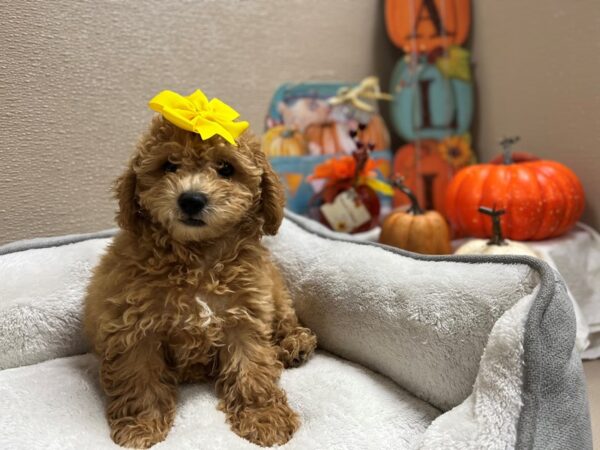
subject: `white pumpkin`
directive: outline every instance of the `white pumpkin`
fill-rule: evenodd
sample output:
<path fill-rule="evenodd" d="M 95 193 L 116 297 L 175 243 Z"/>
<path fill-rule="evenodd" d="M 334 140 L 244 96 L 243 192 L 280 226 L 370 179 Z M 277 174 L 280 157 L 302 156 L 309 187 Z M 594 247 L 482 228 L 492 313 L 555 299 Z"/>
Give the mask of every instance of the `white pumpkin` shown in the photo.
<path fill-rule="evenodd" d="M 517 255 L 530 256 L 540 258 L 540 255 L 530 247 L 520 242 L 505 240 L 503 245 L 495 245 L 484 239 L 475 239 L 470 241 L 469 241 L 458 248 L 455 253 L 457 255 L 471 254 L 494 255 Z"/>
<path fill-rule="evenodd" d="M 455 251 L 455 255 L 477 254 L 486 255 L 516 255 L 529 256 L 538 258 L 542 258 L 536 251 L 522 242 L 512 241 L 507 239 L 503 239 L 500 223 L 500 218 L 505 212 L 505 210 L 499 210 L 482 207 L 480 207 L 479 212 L 490 216 L 493 223 L 493 230 L 491 239 L 489 241 L 484 239 L 475 239 L 467 242 L 461 246 Z"/>

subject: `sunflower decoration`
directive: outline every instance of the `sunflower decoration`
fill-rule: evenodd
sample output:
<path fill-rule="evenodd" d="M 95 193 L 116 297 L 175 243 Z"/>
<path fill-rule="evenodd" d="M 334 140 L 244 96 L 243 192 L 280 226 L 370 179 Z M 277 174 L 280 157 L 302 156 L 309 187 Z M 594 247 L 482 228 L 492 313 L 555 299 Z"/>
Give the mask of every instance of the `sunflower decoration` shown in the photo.
<path fill-rule="evenodd" d="M 471 137 L 469 133 L 461 136 L 450 136 L 441 141 L 438 145 L 438 149 L 443 158 L 453 167 L 457 169 L 461 168 L 474 161 L 474 154 L 471 147 Z"/>

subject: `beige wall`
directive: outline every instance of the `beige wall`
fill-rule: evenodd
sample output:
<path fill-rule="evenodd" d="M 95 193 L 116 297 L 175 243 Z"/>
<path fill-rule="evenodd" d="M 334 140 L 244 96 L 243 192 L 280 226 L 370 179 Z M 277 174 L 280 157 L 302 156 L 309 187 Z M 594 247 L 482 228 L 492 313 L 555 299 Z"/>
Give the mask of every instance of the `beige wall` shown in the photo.
<path fill-rule="evenodd" d="M 0 243 L 30 237 L 91 231 L 111 227 L 114 207 L 108 191 L 111 181 L 119 173 L 137 137 L 152 114 L 145 105 L 150 96 L 165 87 L 187 93 L 198 87 L 235 105 L 259 132 L 271 93 L 279 83 L 292 80 L 356 80 L 375 71 L 387 79 L 398 54 L 384 36 L 381 0 L 180 0 L 112 1 L 31 0 L 0 3 L 0 168 Z M 478 0 L 475 5 L 473 45 L 477 66 L 479 118 L 476 128 L 479 147 L 484 160 L 497 151 L 495 143 L 504 133 L 522 135 L 523 148 L 563 162 L 574 168 L 584 181 L 589 200 L 586 220 L 600 227 L 600 185 L 593 180 L 600 175 L 600 90 L 597 86 L 600 81 L 600 7 L 597 0 Z"/>
<path fill-rule="evenodd" d="M 523 138 L 517 149 L 532 152 L 544 158 L 558 160 L 573 169 L 582 180 L 588 198 L 584 220 L 600 229 L 600 0 L 475 0 L 472 47 L 476 64 L 476 78 L 478 82 L 478 108 L 477 139 L 479 154 L 484 162 L 499 151 L 497 141 L 504 135 L 519 135 Z"/>
<path fill-rule="evenodd" d="M 146 102 L 160 90 L 168 88 L 185 93 L 200 87 L 211 96 L 217 96 L 235 106 L 259 133 L 271 94 L 280 83 L 292 80 L 356 80 L 371 73 L 376 64 L 376 50 L 387 45 L 379 2 L 374 0 L 176 0 L 112 1 L 31 0 L 16 2 L 2 2 L 0 6 L 0 115 L 0 242 L 38 236 L 93 231 L 113 226 L 114 205 L 108 192 L 110 184 L 120 171 L 139 134 L 152 116 Z"/>

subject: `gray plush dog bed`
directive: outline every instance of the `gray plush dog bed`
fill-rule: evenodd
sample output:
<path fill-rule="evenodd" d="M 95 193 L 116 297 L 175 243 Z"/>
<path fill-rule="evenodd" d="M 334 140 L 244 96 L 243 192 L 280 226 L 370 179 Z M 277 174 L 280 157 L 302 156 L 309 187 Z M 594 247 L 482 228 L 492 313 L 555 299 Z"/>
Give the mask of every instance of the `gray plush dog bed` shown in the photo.
<path fill-rule="evenodd" d="M 281 383 L 304 422 L 286 449 L 452 449 L 591 449 L 591 432 L 584 380 L 579 356 L 575 349 L 575 319 L 560 276 L 541 261 L 522 257 L 423 257 L 372 244 L 344 240 L 315 223 L 289 213 L 278 235 L 264 240 L 287 279 L 300 319 L 317 333 L 321 350 L 303 367 L 285 371 Z M 95 449 L 114 448 L 104 416 L 104 399 L 97 381 L 97 360 L 88 351 L 80 330 L 82 297 L 89 274 L 113 232 L 29 241 L 0 246 L 0 449 Z M 154 448 L 181 449 L 234 449 L 257 448 L 229 430 L 210 385 L 183 386 L 175 425 L 167 439 Z"/>

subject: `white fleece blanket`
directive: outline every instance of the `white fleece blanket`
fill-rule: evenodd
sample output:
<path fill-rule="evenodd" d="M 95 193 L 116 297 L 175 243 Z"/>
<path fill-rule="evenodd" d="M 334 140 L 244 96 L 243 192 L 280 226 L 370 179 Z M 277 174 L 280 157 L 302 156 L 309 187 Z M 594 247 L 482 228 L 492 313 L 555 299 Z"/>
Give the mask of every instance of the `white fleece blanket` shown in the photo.
<path fill-rule="evenodd" d="M 21 366 L 59 357 L 84 353 L 88 348 L 82 338 L 81 327 L 82 300 L 90 273 L 110 239 L 95 239 L 54 248 L 34 249 L 0 256 L 0 279 L 2 283 L 0 290 L 0 369 Z"/>
<path fill-rule="evenodd" d="M 545 262 L 560 272 L 568 288 L 568 294 L 573 304 L 577 322 L 577 347 L 583 359 L 595 359 L 600 357 L 600 235 L 592 228 L 579 222 L 571 231 L 564 235 L 559 237 L 542 241 L 532 241 L 526 243 L 536 251 Z M 455 249 L 471 239 L 453 240 L 453 246 Z"/>
<path fill-rule="evenodd" d="M 267 240 L 276 261 L 286 276 L 299 315 L 305 324 L 316 331 L 321 345 L 329 351 L 362 364 L 390 377 L 399 384 L 440 409 L 447 410 L 461 403 L 471 393 L 486 342 L 496 320 L 518 300 L 530 294 L 538 283 L 537 276 L 528 266 L 520 265 L 473 264 L 453 262 L 420 261 L 402 257 L 381 248 L 355 243 L 340 243 L 307 233 L 288 221 L 278 236 Z"/>
<path fill-rule="evenodd" d="M 600 234 L 590 227 L 582 223 L 578 223 L 571 231 L 561 237 L 539 241 L 530 241 L 526 243 L 535 250 L 545 262 L 560 272 L 568 288 L 568 294 L 573 306 L 577 323 L 577 334 L 576 343 L 582 359 L 593 359 L 600 358 Z M 353 235 L 334 233 L 337 237 L 358 241 L 378 242 L 381 229 L 377 227 L 369 231 Z M 455 250 L 471 239 L 455 239 L 451 245 Z M 329 231 L 323 227 L 317 226 L 323 232 Z"/>
<path fill-rule="evenodd" d="M 321 353 L 304 367 L 284 372 L 282 384 L 303 419 L 303 426 L 286 448 L 309 449 L 401 449 L 408 448 L 437 449 L 443 441 L 445 448 L 510 448 L 515 442 L 521 402 L 523 325 L 539 282 L 536 272 L 524 264 L 511 264 L 421 261 L 400 256 L 383 249 L 356 243 L 341 243 L 315 236 L 287 219 L 277 237 L 265 240 L 288 281 L 300 319 L 317 333 L 322 348 L 388 376 L 389 380 L 355 364 Z M 8 443 L 7 448 L 111 448 L 103 412 L 103 399 L 97 383 L 95 358 L 90 355 L 65 358 L 87 350 L 80 331 L 81 299 L 90 272 L 109 239 L 95 239 L 54 248 L 35 249 L 0 256 L 0 279 L 6 280 L 0 291 L 0 370 L 0 392 L 0 443 Z M 209 386 L 192 386 L 183 388 L 176 425 L 163 447 L 232 449 L 252 447 L 229 431 L 220 412 L 215 410 L 216 399 Z"/>
<path fill-rule="evenodd" d="M 304 367 L 284 371 L 281 384 L 287 392 L 291 406 L 300 413 L 302 425 L 291 441 L 282 448 L 295 450 L 318 449 L 405 449 L 413 447 L 432 420 L 441 413 L 435 408 L 409 394 L 390 380 L 367 369 L 319 351 Z M 108 426 L 104 417 L 104 397 L 98 385 L 96 357 L 87 355 L 58 359 L 30 366 L 0 371 L 0 448 L 13 450 L 54 449 L 59 450 L 81 449 L 99 450 L 120 448 L 110 440 Z M 166 441 L 152 448 L 186 450 L 208 449 L 237 450 L 260 448 L 239 437 L 230 431 L 223 414 L 216 409 L 217 399 L 210 384 L 184 386 L 181 390 L 175 424 Z"/>
<path fill-rule="evenodd" d="M 464 402 L 437 418 L 428 428 L 426 432 L 420 439 L 418 445 L 419 449 L 477 450 L 482 449 L 507 449 L 515 447 L 517 432 L 517 420 L 522 404 L 522 376 L 523 334 L 528 313 L 535 294 L 531 294 L 519 302 L 503 315 L 495 324 L 482 358 L 479 372 L 471 393 Z"/>

